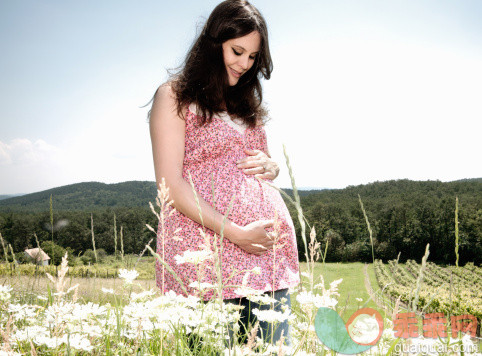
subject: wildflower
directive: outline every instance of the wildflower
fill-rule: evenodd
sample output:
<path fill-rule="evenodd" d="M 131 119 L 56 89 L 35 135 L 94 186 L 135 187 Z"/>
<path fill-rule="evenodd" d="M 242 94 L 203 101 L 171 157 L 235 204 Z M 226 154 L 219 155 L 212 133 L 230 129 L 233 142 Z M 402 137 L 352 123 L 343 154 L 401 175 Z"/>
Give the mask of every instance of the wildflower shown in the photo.
<path fill-rule="evenodd" d="M 247 296 L 247 299 L 255 303 L 265 304 L 266 305 L 272 303 L 277 303 L 277 300 L 266 294 L 256 295 L 258 294 L 255 294 Z"/>
<path fill-rule="evenodd" d="M 103 293 L 110 294 L 114 294 L 114 290 L 113 289 L 109 289 L 102 287 L 102 289 L 101 289 Z"/>
<path fill-rule="evenodd" d="M 136 270 L 132 270 L 122 269 L 120 270 L 119 271 L 119 278 L 124 279 L 124 283 L 127 284 L 132 284 L 134 279 L 136 279 L 139 275 L 139 274 Z"/>
<path fill-rule="evenodd" d="M 92 351 L 93 347 L 88 339 L 78 334 L 72 334 L 68 335 L 64 335 L 64 339 L 67 339 L 68 336 L 68 341 L 70 345 L 70 347 L 78 350 L 82 350 L 88 352 Z M 65 343 L 67 343 L 67 340 L 65 340 Z"/>
<path fill-rule="evenodd" d="M 203 250 L 195 251 L 188 251 L 190 250 L 184 251 L 184 252 L 183 256 L 179 255 L 174 256 L 175 259 L 177 264 L 190 263 L 197 265 L 205 261 L 205 260 L 212 259 L 213 256 L 212 251 L 204 249 Z"/>
<path fill-rule="evenodd" d="M 340 279 L 336 280 L 330 283 L 330 290 L 337 290 L 338 286 L 343 280 L 344 279 Z"/>
<path fill-rule="evenodd" d="M 252 269 L 252 273 L 257 274 L 255 275 L 260 275 L 261 273 L 261 267 L 257 266 Z"/>
<path fill-rule="evenodd" d="M 13 289 L 12 287 L 8 286 L 4 286 L 0 285 L 0 301 L 6 302 L 7 301 L 11 298 L 11 294 L 10 293 Z"/>
<path fill-rule="evenodd" d="M 245 285 L 244 285 L 240 287 L 239 287 L 234 290 L 234 294 L 235 293 L 241 297 L 246 297 L 261 293 L 262 291 L 257 290 Z"/>
<path fill-rule="evenodd" d="M 289 346 L 283 345 L 281 345 L 281 349 L 279 345 L 266 344 L 266 348 L 267 346 L 266 354 L 271 355 L 275 354 L 278 355 L 282 354 L 283 355 L 291 355 L 293 351 L 293 348 Z M 297 355 L 316 355 L 314 354 L 310 354 L 302 353 L 301 354 L 299 350 L 296 354 Z"/>
<path fill-rule="evenodd" d="M 189 284 L 189 287 L 199 289 L 199 290 L 210 289 L 214 288 L 214 285 L 210 283 L 204 282 L 198 282 L 196 281 Z"/>
<path fill-rule="evenodd" d="M 266 321 L 271 323 L 274 322 L 284 322 L 284 321 L 289 319 L 290 317 L 290 311 L 288 310 L 284 312 L 280 312 L 272 310 L 273 309 L 265 310 L 260 310 L 256 308 L 252 310 L 252 313 L 257 316 L 258 319 L 262 321 Z"/>
<path fill-rule="evenodd" d="M 35 337 L 39 336 L 43 336 L 45 337 L 49 335 L 49 331 L 47 327 L 43 326 L 33 325 L 29 326 L 25 326 L 25 327 L 21 329 L 17 329 L 13 335 L 12 334 L 12 339 L 17 341 L 18 342 L 26 341 L 26 340 L 35 338 Z"/>
<path fill-rule="evenodd" d="M 361 298 L 356 298 L 355 297 L 356 301 L 361 302 L 364 300 Z"/>
<path fill-rule="evenodd" d="M 314 305 L 318 308 L 323 307 L 328 307 L 333 308 L 338 302 L 337 300 L 328 296 L 322 296 L 317 294 L 315 295 L 314 296 L 312 292 L 302 291 L 296 296 L 296 300 L 297 300 L 299 304 L 304 305 L 310 304 Z"/>
<path fill-rule="evenodd" d="M 16 321 L 25 320 L 35 320 L 37 315 L 36 310 L 41 307 L 39 307 L 34 305 L 18 304 L 9 304 L 7 310 L 8 313 L 11 313 Z"/>
<path fill-rule="evenodd" d="M 152 290 L 147 290 L 140 293 L 135 293 L 134 291 L 131 295 L 131 300 L 134 301 L 144 300 L 151 296 L 152 296 L 156 293 Z"/>
<path fill-rule="evenodd" d="M 246 350 L 245 350 L 239 346 L 238 347 L 237 345 L 232 348 L 231 349 L 227 348 L 223 350 L 223 356 L 240 355 L 247 355 Z"/>
<path fill-rule="evenodd" d="M 73 308 L 72 313 L 73 318 L 79 320 L 85 320 L 91 317 L 98 317 L 103 315 L 107 313 L 107 308 L 104 306 L 90 302 L 86 304 L 74 304 Z"/>
<path fill-rule="evenodd" d="M 242 286 L 247 286 L 249 277 L 250 275 L 250 271 L 247 271 L 243 277 L 242 282 Z"/>
<path fill-rule="evenodd" d="M 63 343 L 62 342 L 61 338 L 54 337 L 52 338 L 46 335 L 37 335 L 33 340 L 35 344 L 40 345 L 45 345 L 49 348 L 54 349 L 61 345 Z"/>

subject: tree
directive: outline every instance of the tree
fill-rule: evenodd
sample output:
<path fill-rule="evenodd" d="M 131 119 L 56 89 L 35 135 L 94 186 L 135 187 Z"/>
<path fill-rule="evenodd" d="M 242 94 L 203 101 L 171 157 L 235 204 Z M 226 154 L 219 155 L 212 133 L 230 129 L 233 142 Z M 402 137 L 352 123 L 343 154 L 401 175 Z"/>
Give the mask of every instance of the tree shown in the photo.
<path fill-rule="evenodd" d="M 48 254 L 51 259 L 49 264 L 56 265 L 60 265 L 61 261 L 62 261 L 62 257 L 64 257 L 66 250 L 62 247 L 58 245 L 57 245 L 51 241 L 43 241 L 40 245 L 42 250 Z M 50 255 L 51 251 L 54 251 L 53 259 Z"/>

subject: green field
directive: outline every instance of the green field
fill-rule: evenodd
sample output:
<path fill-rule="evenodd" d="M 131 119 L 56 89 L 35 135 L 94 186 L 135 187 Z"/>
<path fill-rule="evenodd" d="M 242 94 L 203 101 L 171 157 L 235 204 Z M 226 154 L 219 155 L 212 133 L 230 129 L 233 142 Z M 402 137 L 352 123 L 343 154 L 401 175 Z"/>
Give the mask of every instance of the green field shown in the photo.
<path fill-rule="evenodd" d="M 70 280 L 69 285 L 74 285 L 79 280 L 85 280 L 80 286 L 84 289 L 81 293 L 85 301 L 99 302 L 99 290 L 101 285 L 111 287 L 122 286 L 121 282 L 116 282 L 117 278 L 105 278 L 106 275 L 113 277 L 119 268 L 136 268 L 140 275 L 138 280 L 145 288 L 155 288 L 154 257 L 143 257 L 136 266 L 137 260 L 131 256 L 126 256 L 125 263 L 112 261 L 102 264 L 90 266 L 76 266 L 70 267 L 67 276 Z M 369 296 L 364 284 L 364 263 L 315 263 L 314 284 L 320 283 L 320 275 L 324 277 L 325 287 L 329 288 L 330 283 L 340 278 L 344 280 L 338 286 L 339 295 L 336 309 L 346 321 L 352 313 L 360 307 L 371 307 L 377 309 L 376 305 L 372 300 L 368 300 Z M 18 293 L 41 292 L 41 288 L 45 287 L 45 283 L 41 282 L 47 272 L 55 276 L 56 270 L 54 266 L 39 267 L 38 271 L 39 275 L 35 278 L 35 266 L 30 264 L 17 266 L 13 274 L 7 266 L 0 266 L 0 284 L 11 284 Z M 370 264 L 368 270 L 372 289 L 378 289 L 372 266 Z M 297 305 L 296 299 L 297 291 L 291 296 L 293 306 Z M 300 263 L 301 272 L 306 271 L 306 263 Z M 24 277 L 24 282 L 19 283 L 19 275 Z M 356 298 L 361 298 L 362 302 L 357 301 Z M 305 283 L 308 278 L 302 277 Z M 80 278 L 88 274 L 88 278 Z"/>

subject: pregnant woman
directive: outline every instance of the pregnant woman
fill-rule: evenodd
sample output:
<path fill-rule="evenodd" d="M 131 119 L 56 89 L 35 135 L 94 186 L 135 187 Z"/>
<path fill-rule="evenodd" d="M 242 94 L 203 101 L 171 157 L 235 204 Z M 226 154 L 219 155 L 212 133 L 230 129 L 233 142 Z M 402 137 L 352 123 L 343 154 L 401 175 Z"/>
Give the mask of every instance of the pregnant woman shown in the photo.
<path fill-rule="evenodd" d="M 181 69 L 156 90 L 149 116 L 156 181 L 158 188 L 163 178 L 169 189 L 169 198 L 174 201 L 165 223 L 163 237 L 159 226 L 157 242 L 157 251 L 180 278 L 189 295 L 200 295 L 193 282 L 199 281 L 198 267 L 192 263 L 177 263 L 184 252 L 205 250 L 208 244 L 214 250 L 215 243 L 222 252 L 220 259 L 223 283 L 222 298 L 225 303 L 235 303 L 247 306 L 248 302 L 237 286 L 268 293 L 279 301 L 283 300 L 290 307 L 288 289 L 297 286 L 299 282 L 298 252 L 293 224 L 288 211 L 278 191 L 263 181 L 271 182 L 278 175 L 278 166 L 270 159 L 264 125 L 267 115 L 262 103 L 261 78 L 270 79 L 272 68 L 266 23 L 259 11 L 247 1 L 229 0 L 221 3 L 214 9 L 189 52 Z M 156 279 L 158 287 L 165 292 L 170 290 L 186 295 L 178 281 L 157 262 L 156 267 Z M 286 320 L 271 335 L 268 323 L 261 321 L 258 333 L 268 340 L 276 342 L 282 333 L 290 345 L 288 324 Z M 216 284 L 216 275 L 213 261 L 208 261 L 200 282 Z M 251 308 L 244 308 L 241 321 L 257 320 Z M 214 290 L 209 290 L 201 296 L 205 302 L 214 296 Z M 220 237 L 222 226 L 224 238 L 221 244 Z M 281 310 L 281 303 L 277 303 L 275 310 Z M 224 216 L 229 210 L 227 217 L 223 225 Z"/>

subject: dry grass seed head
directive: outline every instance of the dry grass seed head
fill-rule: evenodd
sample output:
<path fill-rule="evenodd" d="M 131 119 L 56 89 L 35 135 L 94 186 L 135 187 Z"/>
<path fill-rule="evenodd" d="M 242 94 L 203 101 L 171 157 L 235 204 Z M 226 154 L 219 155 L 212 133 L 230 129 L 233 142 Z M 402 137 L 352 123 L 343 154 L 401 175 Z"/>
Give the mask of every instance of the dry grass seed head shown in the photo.
<path fill-rule="evenodd" d="M 37 354 L 35 348 L 31 339 L 30 340 L 31 356 L 37 356 Z"/>
<path fill-rule="evenodd" d="M 253 349 L 256 345 L 256 338 L 257 332 L 259 328 L 259 321 L 257 321 L 255 325 L 251 330 L 248 336 L 247 345 L 248 350 L 252 351 Z"/>
<path fill-rule="evenodd" d="M 3 351 L 8 352 L 13 352 L 13 351 L 10 345 L 10 336 L 13 331 L 14 331 L 15 327 L 13 323 L 13 313 L 9 318 L 5 326 L 4 331 L 0 329 L 0 335 L 3 342 L 3 348 L 2 346 Z"/>
<path fill-rule="evenodd" d="M 284 354 L 283 348 L 284 340 L 285 338 L 283 334 L 284 334 L 284 330 L 282 330 L 281 336 L 277 343 L 278 349 L 278 356 L 283 356 Z"/>

